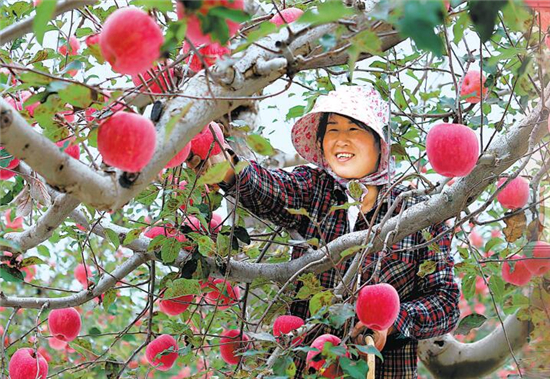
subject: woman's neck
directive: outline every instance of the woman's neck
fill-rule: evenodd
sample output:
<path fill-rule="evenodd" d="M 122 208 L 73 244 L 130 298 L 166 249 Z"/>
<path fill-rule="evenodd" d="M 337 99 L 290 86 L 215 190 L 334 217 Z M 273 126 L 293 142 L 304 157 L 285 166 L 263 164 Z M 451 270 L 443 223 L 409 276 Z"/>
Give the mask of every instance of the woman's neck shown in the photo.
<path fill-rule="evenodd" d="M 374 185 L 369 185 L 367 186 L 368 192 L 363 200 L 361 207 L 361 212 L 365 214 L 369 212 L 372 209 L 376 202 L 379 193 L 379 189 L 378 186 Z"/>

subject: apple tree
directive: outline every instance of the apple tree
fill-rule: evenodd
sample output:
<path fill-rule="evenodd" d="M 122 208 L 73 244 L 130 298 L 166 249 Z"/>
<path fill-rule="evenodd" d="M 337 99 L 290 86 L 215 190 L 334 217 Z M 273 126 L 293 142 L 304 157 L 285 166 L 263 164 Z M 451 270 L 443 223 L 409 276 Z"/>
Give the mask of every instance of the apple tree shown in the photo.
<path fill-rule="evenodd" d="M 550 1 L 374 0 L 291 1 L 235 0 L 172 1 L 12 0 L 0 2 L 0 208 L 3 216 L 0 233 L 0 376 L 13 378 L 50 377 L 75 378 L 293 377 L 296 370 L 292 357 L 314 351 L 300 343 L 303 335 L 320 323 L 339 328 L 354 322 L 357 293 L 350 288 L 363 256 L 391 246 L 408 235 L 446 221 L 452 231 L 456 275 L 461 284 L 461 320 L 454 333 L 420 342 L 421 377 L 466 378 L 520 376 L 547 377 L 550 369 L 548 349 L 550 314 L 550 247 L 545 222 L 548 191 L 548 70 Z M 225 142 L 241 156 L 267 166 L 283 168 L 305 163 L 294 155 L 272 147 L 276 138 L 260 118 L 269 100 L 280 106 L 275 125 L 290 122 L 308 112 L 317 98 L 338 86 L 371 82 L 390 104 L 391 154 L 396 157 L 399 175 L 394 180 L 412 187 L 398 201 L 415 194 L 427 195 L 430 200 L 390 215 L 371 229 L 350 234 L 330 242 L 306 240 L 292 231 L 263 221 L 238 206 L 238 193 L 229 197 L 217 186 L 231 165 L 227 162 L 191 169 L 185 163 L 190 151 L 202 158 L 221 152 Z M 345 356 L 357 357 L 358 347 L 350 346 L 348 352 L 335 348 L 323 352 L 340 360 L 345 377 L 365 378 L 368 366 Z M 312 317 L 306 320 L 281 319 L 297 280 L 304 284 L 298 296 L 308 301 Z M 322 289 L 316 276 L 344 258 L 354 261 L 335 290 Z M 308 246 L 308 253 L 296 260 L 289 259 L 294 245 Z M 435 269 L 426 264 L 418 274 L 424 275 Z M 234 168 L 237 172 L 247 164 L 243 159 Z"/>

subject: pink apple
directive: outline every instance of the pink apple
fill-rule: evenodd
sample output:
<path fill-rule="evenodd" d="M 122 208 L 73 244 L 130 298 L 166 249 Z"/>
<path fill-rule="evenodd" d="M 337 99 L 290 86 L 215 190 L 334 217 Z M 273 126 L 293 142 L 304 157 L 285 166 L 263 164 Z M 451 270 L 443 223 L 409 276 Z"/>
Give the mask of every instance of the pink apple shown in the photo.
<path fill-rule="evenodd" d="M 356 310 L 359 320 L 367 327 L 377 331 L 381 331 L 389 328 L 396 320 L 400 310 L 400 301 L 399 296 L 394 287 L 386 283 L 380 283 L 382 284 L 368 285 L 362 288 L 359 293 L 356 305 Z"/>
<path fill-rule="evenodd" d="M 226 330 L 222 333 L 222 337 L 220 340 L 220 354 L 222 358 L 225 362 L 229 364 L 236 365 L 240 362 L 241 358 L 238 354 L 244 352 L 247 348 L 249 339 L 244 333 L 241 337 L 240 330 L 236 329 L 232 329 L 230 330 Z"/>
<path fill-rule="evenodd" d="M 521 177 L 517 177 L 505 186 L 506 187 L 499 192 L 497 196 L 498 202 L 504 207 L 512 210 L 524 207 L 527 203 L 529 199 L 529 183 L 526 178 Z M 501 178 L 496 185 L 500 188 L 507 179 L 508 178 Z"/>
<path fill-rule="evenodd" d="M 171 369 L 178 357 L 178 345 L 175 339 L 171 335 L 163 334 L 152 341 L 147 345 L 145 353 L 148 362 L 160 371 L 167 371 Z M 167 351 L 171 349 L 171 353 Z"/>
<path fill-rule="evenodd" d="M 48 364 L 44 357 L 40 353 L 36 352 L 31 348 L 21 348 L 13 354 L 9 362 L 9 374 L 11 379 L 46 379 L 48 372 Z"/>
<path fill-rule="evenodd" d="M 469 96 L 465 101 L 471 103 L 478 103 L 481 101 L 480 92 L 480 88 L 484 97 L 489 90 L 484 86 L 486 79 L 480 72 L 475 70 L 470 70 L 465 76 L 462 83 L 460 94 L 462 97 Z"/>
<path fill-rule="evenodd" d="M 51 334 L 56 338 L 62 341 L 69 342 L 75 339 L 80 332 L 82 324 L 80 315 L 75 308 L 67 308 L 63 309 L 56 309 L 51 311 L 48 320 L 48 324 Z"/>

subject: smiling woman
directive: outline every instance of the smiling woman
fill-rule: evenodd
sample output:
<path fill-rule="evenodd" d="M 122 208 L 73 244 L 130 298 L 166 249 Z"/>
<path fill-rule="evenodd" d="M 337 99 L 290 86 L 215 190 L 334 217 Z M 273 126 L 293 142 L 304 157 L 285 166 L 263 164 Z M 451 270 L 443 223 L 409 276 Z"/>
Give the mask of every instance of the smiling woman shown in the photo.
<path fill-rule="evenodd" d="M 240 204 L 260 217 L 270 220 L 277 225 L 296 230 L 305 240 L 318 239 L 322 245 L 353 231 L 366 230 L 371 222 L 375 225 L 380 223 L 400 194 L 411 188 L 390 182 L 395 168 L 383 130 L 388 125 L 388 106 L 372 86 L 345 86 L 318 98 L 311 112 L 300 118 L 293 127 L 292 134 L 294 148 L 303 158 L 318 167 L 298 166 L 291 172 L 267 169 L 252 161 L 236 175 L 231 171 L 220 185 L 223 190 L 239 199 Z M 453 260 L 450 253 L 450 237 L 443 223 L 429 227 L 430 239 L 437 237 L 437 243 L 421 248 L 415 247 L 426 242 L 420 231 L 392 245 L 384 254 L 378 252 L 367 255 L 354 283 L 363 286 L 367 284 L 386 283 L 394 288 L 399 296 L 400 303 L 397 317 L 391 317 L 390 326 L 382 330 L 366 331 L 373 334 L 375 346 L 381 350 L 385 360 L 376 364 L 376 378 L 416 378 L 416 369 L 418 340 L 446 334 L 456 326 L 459 314 L 458 307 L 459 291 L 453 275 Z M 332 335 L 338 341 L 349 335 L 353 344 L 347 344 L 348 348 L 365 343 L 364 333 L 367 328 L 360 322 L 354 324 L 349 321 L 340 329 L 318 325 L 310 330 L 304 338 L 304 344 L 310 344 L 321 334 Z M 324 290 L 330 291 L 338 285 L 349 268 L 351 260 L 336 262 L 333 267 L 317 277 Z M 287 313 L 305 320 L 314 315 L 310 313 L 309 300 L 298 299 L 297 294 L 305 283 L 297 281 Z M 298 379 L 316 368 L 299 355 L 295 359 Z M 398 205 L 394 212 L 427 200 L 423 197 L 410 196 L 405 202 Z M 428 261 L 436 262 L 433 272 L 419 277 L 418 273 L 422 264 Z M 306 251 L 303 247 L 294 247 L 291 259 L 301 257 Z M 192 167 L 200 163 L 200 157 L 191 157 L 187 164 Z M 224 161 L 224 154 L 211 157 L 209 163 Z M 372 309 L 364 312 L 380 315 L 387 309 Z M 308 216 L 288 210 L 304 208 Z M 237 164 L 238 159 L 229 148 L 227 151 Z M 335 364 L 335 373 L 340 371 Z"/>

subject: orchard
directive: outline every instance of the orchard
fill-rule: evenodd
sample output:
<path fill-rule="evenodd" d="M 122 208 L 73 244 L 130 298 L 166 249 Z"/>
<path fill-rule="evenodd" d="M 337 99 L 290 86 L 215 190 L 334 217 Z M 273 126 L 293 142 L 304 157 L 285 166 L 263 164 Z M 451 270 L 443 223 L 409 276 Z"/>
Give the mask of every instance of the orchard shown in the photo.
<path fill-rule="evenodd" d="M 549 111 L 550 107 L 550 1 L 376 0 L 158 0 L 100 1 L 91 0 L 0 1 L 0 378 L 295 378 L 380 378 L 385 350 L 357 343 L 350 334 L 358 321 L 375 334 L 393 328 L 399 316 L 412 310 L 376 264 L 368 281 L 360 282 L 366 257 L 375 256 L 411 266 L 418 251 L 429 251 L 429 259 L 415 268 L 415 283 L 434 275 L 446 259 L 453 262 L 454 279 L 460 284 L 460 320 L 450 333 L 430 338 L 418 338 L 418 378 L 550 378 L 550 246 L 547 226 L 550 189 Z M 239 173 L 255 163 L 285 173 L 304 163 L 289 143 L 292 124 L 313 109 L 316 99 L 338 88 L 369 83 L 389 104 L 389 124 L 384 128 L 397 171 L 392 181 L 408 189 L 387 205 L 389 211 L 380 223 L 335 239 L 305 238 L 283 222 L 288 213 L 324 229 L 316 209 L 241 207 L 239 198 L 248 194 L 222 189 L 229 172 Z M 445 236 L 429 232 L 435 224 L 445 224 L 452 238 L 450 256 L 441 258 L 438 242 Z M 349 270 L 339 272 L 335 289 L 321 285 L 322 274 L 348 260 Z M 290 315 L 291 302 L 304 301 L 309 317 Z M 403 250 L 396 244 L 416 232 L 422 237 Z M 333 206 L 328 213 L 348 211 L 348 205 Z M 305 372 L 297 373 L 296 358 L 304 360 Z M 428 335 L 434 326 L 427 324 L 417 335 Z M 412 196 L 422 196 L 423 202 L 412 203 Z M 293 248 L 306 252 L 295 258 Z M 268 189 L 255 188 L 261 197 Z"/>

